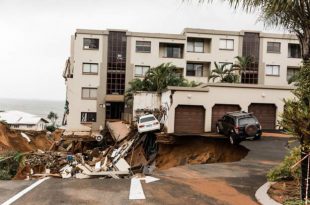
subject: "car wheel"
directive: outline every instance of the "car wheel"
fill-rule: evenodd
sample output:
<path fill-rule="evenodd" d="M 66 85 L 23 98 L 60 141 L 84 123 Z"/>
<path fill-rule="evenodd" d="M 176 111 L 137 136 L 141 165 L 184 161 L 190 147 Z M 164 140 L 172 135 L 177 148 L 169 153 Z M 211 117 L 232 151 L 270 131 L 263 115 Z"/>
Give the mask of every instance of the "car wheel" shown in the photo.
<path fill-rule="evenodd" d="M 234 145 L 238 145 L 240 143 L 240 139 L 239 141 L 235 136 L 231 135 L 229 137 L 230 144 Z"/>

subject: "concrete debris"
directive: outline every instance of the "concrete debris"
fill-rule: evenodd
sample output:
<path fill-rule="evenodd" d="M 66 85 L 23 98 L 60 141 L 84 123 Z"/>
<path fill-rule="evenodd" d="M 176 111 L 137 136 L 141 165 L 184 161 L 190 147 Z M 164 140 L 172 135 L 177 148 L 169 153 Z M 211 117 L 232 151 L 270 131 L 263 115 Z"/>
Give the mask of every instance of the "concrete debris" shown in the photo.
<path fill-rule="evenodd" d="M 31 140 L 28 136 L 28 135 L 22 132 L 21 131 L 21 136 L 27 140 L 29 142 L 31 142 Z"/>
<path fill-rule="evenodd" d="M 130 131 L 130 126 L 121 121 L 118 121 L 114 122 L 107 122 L 106 124 L 109 131 L 112 137 L 116 142 L 120 142 L 121 141 L 129 135 Z"/>

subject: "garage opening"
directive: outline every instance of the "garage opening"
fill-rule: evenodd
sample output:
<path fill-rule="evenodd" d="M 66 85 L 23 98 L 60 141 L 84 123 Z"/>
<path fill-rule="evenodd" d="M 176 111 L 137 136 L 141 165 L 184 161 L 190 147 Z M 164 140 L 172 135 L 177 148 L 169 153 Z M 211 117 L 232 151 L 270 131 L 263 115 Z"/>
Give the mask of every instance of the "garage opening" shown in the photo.
<path fill-rule="evenodd" d="M 241 109 L 242 108 L 238 105 L 234 104 L 215 104 L 212 109 L 212 120 L 211 131 L 214 132 L 216 131 L 216 125 L 217 121 L 221 118 L 228 112 L 240 111 Z"/>
<path fill-rule="evenodd" d="M 175 123 L 174 132 L 178 134 L 199 134 L 204 133 L 205 119 L 205 108 L 202 106 L 182 105 L 180 105 L 176 107 L 175 112 Z"/>
<path fill-rule="evenodd" d="M 248 107 L 248 111 L 254 114 L 257 118 L 261 125 L 263 130 L 274 130 L 276 126 L 276 106 L 273 104 L 265 104 L 257 103 L 253 103 Z"/>

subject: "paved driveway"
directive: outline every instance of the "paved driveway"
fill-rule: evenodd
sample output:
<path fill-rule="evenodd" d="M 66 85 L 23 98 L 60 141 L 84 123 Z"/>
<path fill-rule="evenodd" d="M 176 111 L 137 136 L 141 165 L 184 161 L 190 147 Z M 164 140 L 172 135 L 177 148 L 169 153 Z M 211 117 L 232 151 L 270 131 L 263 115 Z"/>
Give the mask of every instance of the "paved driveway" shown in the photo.
<path fill-rule="evenodd" d="M 266 172 L 272 167 L 280 162 L 283 158 L 286 152 L 285 146 L 287 143 L 287 138 L 277 138 L 265 137 L 259 141 L 246 141 L 241 144 L 250 150 L 249 154 L 242 160 L 238 162 L 228 163 L 196 165 L 191 165 L 176 167 L 162 171 L 158 171 L 153 175 L 161 180 L 148 184 L 142 183 L 146 199 L 144 200 L 128 200 L 130 183 L 130 179 L 123 179 L 119 180 L 111 179 L 84 179 L 86 180 L 73 179 L 63 180 L 54 178 L 47 180 L 18 200 L 15 204 L 38 204 L 42 205 L 47 204 L 102 204 L 112 205 L 139 204 L 169 204 L 206 204 L 213 205 L 218 204 L 223 205 L 227 204 L 238 205 L 244 204 L 249 205 L 257 203 L 254 197 L 255 192 L 260 186 L 266 182 Z M 25 185 L 15 186 L 3 192 L 5 186 L 4 183 L 13 183 L 11 182 L 0 182 L 0 191 L 1 195 L 0 200 L 10 197 Z M 30 183 L 32 182 L 17 181 L 16 184 Z"/>

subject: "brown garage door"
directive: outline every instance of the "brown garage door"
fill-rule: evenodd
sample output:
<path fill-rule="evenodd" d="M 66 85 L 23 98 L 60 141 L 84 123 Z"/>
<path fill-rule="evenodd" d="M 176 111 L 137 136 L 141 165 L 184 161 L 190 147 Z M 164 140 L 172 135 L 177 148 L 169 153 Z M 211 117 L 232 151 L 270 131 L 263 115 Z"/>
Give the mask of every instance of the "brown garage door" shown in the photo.
<path fill-rule="evenodd" d="M 191 133 L 195 134 L 202 133 L 204 132 L 205 118 L 205 110 L 203 106 L 196 106 L 180 105 L 176 107 L 175 112 L 175 133 L 182 133 L 191 134 Z"/>
<path fill-rule="evenodd" d="M 242 109 L 240 107 L 239 105 L 225 104 L 217 104 L 213 106 L 212 111 L 212 122 L 211 129 L 213 132 L 216 131 L 216 125 L 217 121 L 221 118 L 228 112 L 238 111 Z"/>
<path fill-rule="evenodd" d="M 248 111 L 253 113 L 256 116 L 262 127 L 262 129 L 275 129 L 276 121 L 276 106 L 273 104 L 264 104 L 254 103 L 249 106 Z"/>

